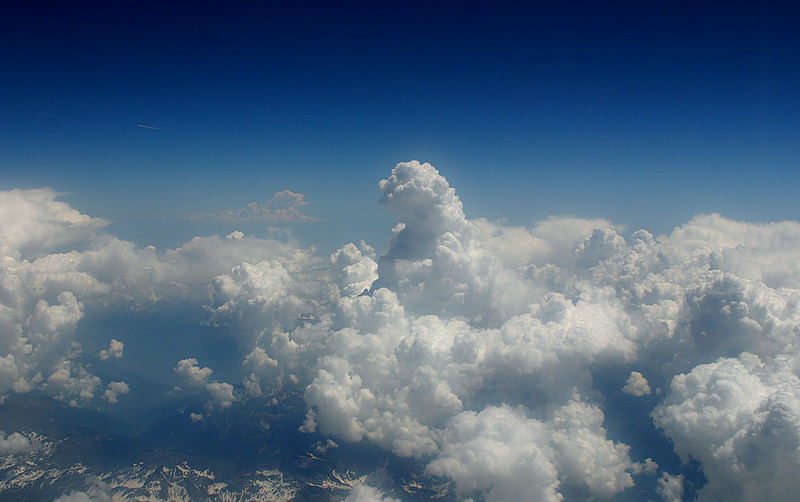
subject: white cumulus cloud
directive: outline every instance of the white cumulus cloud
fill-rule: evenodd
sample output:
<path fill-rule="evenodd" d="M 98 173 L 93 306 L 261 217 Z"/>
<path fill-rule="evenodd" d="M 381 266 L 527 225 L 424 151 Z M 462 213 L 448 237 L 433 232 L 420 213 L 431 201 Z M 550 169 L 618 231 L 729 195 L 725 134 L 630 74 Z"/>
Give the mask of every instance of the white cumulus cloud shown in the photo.
<path fill-rule="evenodd" d="M 0 454 L 4 455 L 21 453 L 30 449 L 32 445 L 30 440 L 24 435 L 18 432 L 14 432 L 8 435 L 4 432 L 0 430 Z"/>
<path fill-rule="evenodd" d="M 98 355 L 101 360 L 107 360 L 113 358 L 122 358 L 123 355 L 124 345 L 123 343 L 117 340 L 112 338 L 109 343 L 109 348 L 101 350 Z"/>
<path fill-rule="evenodd" d="M 107 387 L 102 397 L 111 404 L 114 404 L 118 402 L 118 396 L 129 393 L 129 387 L 126 382 L 122 381 L 116 382 L 110 382 Z"/>
<path fill-rule="evenodd" d="M 381 491 L 375 488 L 365 484 L 360 484 L 355 486 L 344 500 L 344 502 L 400 502 L 400 499 L 383 495 Z"/>
<path fill-rule="evenodd" d="M 468 217 L 454 188 L 432 165 L 413 161 L 398 164 L 379 185 L 382 204 L 398 216 L 387 251 L 381 254 L 365 242 L 345 244 L 325 261 L 294 243 L 260 239 L 235 231 L 227 236 L 197 237 L 173 250 L 142 248 L 102 232 L 104 222 L 76 212 L 49 190 L 4 192 L 0 200 L 2 222 L 17 210 L 24 212 L 21 228 L 12 222 L 0 234 L 0 395 L 40 390 L 77 407 L 101 395 L 111 403 L 124 393 L 121 381 L 103 383 L 82 360 L 76 329 L 89 311 L 105 310 L 156 312 L 163 303 L 206 310 L 208 327 L 227 329 L 239 350 L 242 387 L 212 379 L 213 371 L 181 352 L 173 369 L 184 385 L 207 393 L 207 416 L 242 399 L 265 399 L 284 388 L 302 394 L 307 411 L 301 431 L 315 431 L 344 442 L 367 441 L 398 456 L 415 459 L 422 472 L 449 480 L 460 498 L 558 501 L 573 496 L 612 500 L 647 476 L 665 501 L 684 497 L 685 470 L 656 475 L 658 467 L 696 460 L 708 483 L 698 489 L 698 500 L 792 500 L 800 490 L 795 474 L 800 466 L 800 353 L 800 222 L 752 223 L 734 221 L 717 214 L 696 216 L 667 235 L 655 236 L 643 229 L 627 233 L 607 220 L 552 216 L 525 228 Z M 305 200 L 299 194 L 283 193 L 274 204 L 231 212 L 228 219 L 291 218 Z M 651 421 L 675 451 L 649 451 L 652 444 L 629 432 L 621 421 Z M 350 491 L 350 500 L 382 500 L 388 497 L 367 484 Z M 639 398 L 636 409 L 622 409 L 612 396 L 620 389 Z M 112 338 L 100 359 L 122 357 L 123 343 Z M 126 349 L 137 343 L 125 337 Z"/>
<path fill-rule="evenodd" d="M 651 393 L 651 389 L 647 380 L 640 372 L 632 371 L 629 375 L 623 388 L 623 391 L 628 394 L 639 397 L 646 395 Z"/>
<path fill-rule="evenodd" d="M 210 368 L 206 367 L 200 368 L 197 358 L 188 358 L 179 361 L 175 367 L 174 370 L 183 380 L 187 385 L 195 387 L 203 386 L 214 371 Z"/>

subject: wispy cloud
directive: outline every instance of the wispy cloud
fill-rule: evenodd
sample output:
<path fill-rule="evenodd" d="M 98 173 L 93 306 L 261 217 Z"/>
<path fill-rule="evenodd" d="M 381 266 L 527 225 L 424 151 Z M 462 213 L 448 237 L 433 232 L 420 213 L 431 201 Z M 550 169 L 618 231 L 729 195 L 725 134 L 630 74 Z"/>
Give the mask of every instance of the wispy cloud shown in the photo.
<path fill-rule="evenodd" d="M 136 126 L 141 128 L 153 130 L 161 130 L 161 128 L 144 124 L 136 124 Z"/>
<path fill-rule="evenodd" d="M 289 190 L 284 190 L 274 194 L 270 200 L 264 203 L 251 202 L 242 208 L 225 210 L 213 213 L 192 215 L 189 219 L 196 220 L 242 221 L 272 223 L 305 222 L 319 221 L 321 220 L 303 213 L 301 208 L 308 204 L 304 194 L 293 192 Z"/>

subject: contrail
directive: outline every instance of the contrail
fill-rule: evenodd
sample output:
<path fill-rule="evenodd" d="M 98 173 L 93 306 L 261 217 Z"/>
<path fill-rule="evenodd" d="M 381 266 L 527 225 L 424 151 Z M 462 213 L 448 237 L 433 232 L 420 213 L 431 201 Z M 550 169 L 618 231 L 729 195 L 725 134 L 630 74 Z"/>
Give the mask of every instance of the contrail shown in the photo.
<path fill-rule="evenodd" d="M 161 130 L 160 128 L 148 125 L 142 124 L 136 124 L 137 127 L 154 130 Z"/>

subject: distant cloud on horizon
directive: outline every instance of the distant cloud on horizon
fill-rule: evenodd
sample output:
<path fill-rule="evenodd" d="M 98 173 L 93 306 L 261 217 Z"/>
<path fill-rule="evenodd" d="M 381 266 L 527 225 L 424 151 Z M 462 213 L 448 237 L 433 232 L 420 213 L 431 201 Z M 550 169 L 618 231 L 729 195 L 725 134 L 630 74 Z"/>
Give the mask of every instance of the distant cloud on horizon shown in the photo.
<path fill-rule="evenodd" d="M 321 219 L 302 213 L 302 207 L 308 204 L 304 194 L 293 192 L 287 189 L 274 194 L 270 200 L 264 203 L 250 202 L 246 206 L 236 209 L 227 209 L 214 213 L 190 215 L 189 220 L 212 220 L 232 222 L 292 223 L 321 221 Z"/>

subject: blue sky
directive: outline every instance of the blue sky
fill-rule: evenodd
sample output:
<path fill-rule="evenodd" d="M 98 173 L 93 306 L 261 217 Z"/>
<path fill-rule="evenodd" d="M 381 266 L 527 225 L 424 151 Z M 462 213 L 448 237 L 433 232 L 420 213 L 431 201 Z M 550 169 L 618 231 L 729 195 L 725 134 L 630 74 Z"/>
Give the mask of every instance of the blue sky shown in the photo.
<path fill-rule="evenodd" d="M 786 3 L 671 2 L 645 5 L 641 2 L 565 2 L 554 5 L 476 7 L 452 3 L 365 7 L 357 4 L 288 6 L 263 4 L 166 6 L 155 3 L 55 5 L 39 4 L 4 7 L 0 29 L 4 49 L 0 87 L 0 188 L 50 186 L 83 212 L 115 220 L 114 231 L 124 237 L 172 246 L 194 234 L 227 231 L 228 227 L 175 219 L 269 200 L 273 193 L 287 189 L 307 195 L 306 211 L 327 221 L 293 226 L 301 240 L 327 249 L 366 236 L 380 249 L 393 217 L 379 207 L 376 184 L 398 161 L 417 159 L 432 162 L 461 193 L 468 214 L 528 224 L 554 213 L 606 218 L 631 228 L 645 227 L 661 234 L 697 213 L 718 211 L 732 218 L 759 221 L 796 219 L 800 120 L 798 9 Z"/>

